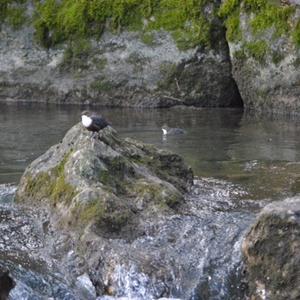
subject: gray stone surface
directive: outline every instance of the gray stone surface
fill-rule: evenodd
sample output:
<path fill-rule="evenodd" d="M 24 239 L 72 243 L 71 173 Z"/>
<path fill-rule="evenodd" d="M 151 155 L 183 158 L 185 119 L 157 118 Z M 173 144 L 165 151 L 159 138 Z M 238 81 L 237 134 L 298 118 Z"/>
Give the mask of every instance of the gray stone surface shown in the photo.
<path fill-rule="evenodd" d="M 79 58 L 67 61 L 65 54 L 66 44 L 48 50 L 37 46 L 34 40 L 34 30 L 30 27 L 25 27 L 19 31 L 14 31 L 2 25 L 0 35 L 0 98 L 5 100 L 71 103 L 88 103 L 115 106 L 156 107 L 167 107 L 180 104 L 213 107 L 241 106 L 242 102 L 237 88 L 231 74 L 231 65 L 224 30 L 220 21 L 213 36 L 213 44 L 210 50 L 199 47 L 183 51 L 178 49 L 170 34 L 163 31 L 155 31 L 150 33 L 152 41 L 146 45 L 141 32 L 123 32 L 116 35 L 106 31 L 99 40 L 91 40 L 88 53 Z"/>
<path fill-rule="evenodd" d="M 47 152 L 32 163 L 24 173 L 17 191 L 17 200 L 22 203 L 29 202 L 38 206 L 42 203 L 49 206 L 58 216 L 59 227 L 67 228 L 70 226 L 82 230 L 86 227 L 91 226 L 93 232 L 102 236 L 119 237 L 131 239 L 135 236 L 140 234 L 137 224 L 144 218 L 154 213 L 166 213 L 171 211 L 183 201 L 183 195 L 191 186 L 193 177 L 192 172 L 184 163 L 180 157 L 167 151 L 129 139 L 122 140 L 110 126 L 100 132 L 100 136 L 94 139 L 88 131 L 80 123 L 69 130 L 61 143 L 50 148 Z"/>
<path fill-rule="evenodd" d="M 299 196 L 279 202 L 275 202 L 265 207 L 243 242 L 243 250 L 249 284 L 250 299 L 260 300 L 264 299 L 281 300 L 294 300 L 299 299 L 300 295 L 300 203 Z"/>
<path fill-rule="evenodd" d="M 271 28 L 260 34 L 258 39 L 265 41 L 268 47 L 268 51 L 266 57 L 261 61 L 255 59 L 246 52 L 241 58 L 237 53 L 241 50 L 243 42 L 256 42 L 258 38 L 252 31 L 250 27 L 251 20 L 253 19 L 253 14 L 240 13 L 240 26 L 243 37 L 243 40 L 229 43 L 233 74 L 238 86 L 246 109 L 262 112 L 296 114 L 300 114 L 300 73 L 299 69 L 300 49 L 293 42 L 291 37 L 273 37 L 274 29 Z M 294 26 L 299 19 L 300 15 L 300 8 L 296 5 L 294 16 L 292 22 Z"/>

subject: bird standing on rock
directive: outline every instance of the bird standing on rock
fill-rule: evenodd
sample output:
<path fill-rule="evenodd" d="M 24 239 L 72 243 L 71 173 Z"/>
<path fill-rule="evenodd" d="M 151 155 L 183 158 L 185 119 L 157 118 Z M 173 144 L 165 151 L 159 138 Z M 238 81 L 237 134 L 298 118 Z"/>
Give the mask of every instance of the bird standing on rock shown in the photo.
<path fill-rule="evenodd" d="M 86 111 L 83 111 L 81 115 L 81 120 L 83 125 L 87 130 L 92 132 L 92 138 L 95 132 L 98 132 L 111 124 L 104 119 L 101 115 L 97 115 L 97 114 Z"/>

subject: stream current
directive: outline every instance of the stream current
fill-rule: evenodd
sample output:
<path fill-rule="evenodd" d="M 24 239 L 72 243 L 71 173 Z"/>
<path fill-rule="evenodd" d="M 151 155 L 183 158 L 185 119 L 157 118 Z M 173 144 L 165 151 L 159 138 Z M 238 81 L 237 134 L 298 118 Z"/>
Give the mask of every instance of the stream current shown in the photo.
<path fill-rule="evenodd" d="M 198 109 L 141 110 L 97 108 L 109 120 L 121 136 L 134 138 L 179 153 L 193 169 L 195 176 L 194 188 L 186 198 L 186 206 L 183 214 L 170 216 L 149 223 L 146 234 L 130 243 L 122 240 L 105 241 L 106 255 L 115 260 L 116 270 L 112 277 L 117 288 L 114 292 L 115 298 L 142 299 L 157 299 L 161 297 L 184 299 L 233 299 L 244 299 L 246 292 L 242 274 L 241 245 L 245 233 L 254 220 L 257 213 L 267 203 L 295 195 L 300 190 L 300 140 L 300 121 L 292 119 L 250 116 L 238 110 Z M 9 297 L 14 300 L 31 299 L 95 299 L 96 295 L 88 275 L 72 271 L 72 266 L 77 259 L 71 248 L 67 259 L 62 263 L 59 257 L 59 241 L 48 240 L 39 217 L 33 209 L 18 207 L 13 201 L 16 186 L 26 166 L 52 145 L 59 142 L 69 128 L 80 120 L 80 111 L 84 109 L 77 106 L 67 106 L 28 104 L 0 104 L 0 265 L 9 269 L 16 282 L 16 286 Z M 146 258 L 156 268 L 169 275 L 164 281 L 141 272 L 139 266 Z M 187 134 L 163 138 L 161 128 L 162 124 L 185 129 Z M 98 299 L 116 299 L 103 295 L 98 295 Z"/>

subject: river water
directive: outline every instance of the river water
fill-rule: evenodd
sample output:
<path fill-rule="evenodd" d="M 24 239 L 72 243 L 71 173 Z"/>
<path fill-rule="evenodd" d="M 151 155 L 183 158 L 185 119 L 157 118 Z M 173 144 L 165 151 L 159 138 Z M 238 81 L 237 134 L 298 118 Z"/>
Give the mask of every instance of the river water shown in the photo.
<path fill-rule="evenodd" d="M 154 281 L 145 274 L 138 272 L 138 260 L 143 252 L 153 263 L 170 273 L 169 292 L 168 296 L 183 299 L 242 299 L 245 295 L 242 287 L 240 246 L 246 231 L 253 222 L 258 211 L 268 202 L 294 195 L 300 191 L 300 121 L 296 119 L 253 116 L 238 110 L 223 109 L 190 109 L 180 108 L 164 110 L 143 110 L 98 108 L 97 111 L 105 116 L 122 137 L 130 137 L 171 150 L 183 156 L 195 173 L 195 187 L 187 199 L 186 214 L 167 217 L 154 225 L 149 224 L 149 231 L 153 235 L 140 238 L 130 245 L 115 240 L 115 247 L 120 249 L 121 257 L 132 257 L 126 261 L 116 258 L 116 262 L 119 266 L 115 274 L 116 296 L 132 299 L 148 299 L 159 298 L 161 287 L 165 283 Z M 0 242 L 0 264 L 10 269 L 18 284 L 12 294 L 12 299 L 87 299 L 91 296 L 81 296 L 88 292 L 71 284 L 52 258 L 44 250 L 45 257 L 29 256 L 44 243 L 38 218 L 34 218 L 34 212 L 22 210 L 13 204 L 15 186 L 26 166 L 34 159 L 44 152 L 52 145 L 59 142 L 69 128 L 80 120 L 80 112 L 85 108 L 76 106 L 67 106 L 28 104 L 13 104 L 0 104 L 0 201 L 1 205 Z M 163 138 L 161 128 L 162 124 L 185 129 L 186 134 Z"/>

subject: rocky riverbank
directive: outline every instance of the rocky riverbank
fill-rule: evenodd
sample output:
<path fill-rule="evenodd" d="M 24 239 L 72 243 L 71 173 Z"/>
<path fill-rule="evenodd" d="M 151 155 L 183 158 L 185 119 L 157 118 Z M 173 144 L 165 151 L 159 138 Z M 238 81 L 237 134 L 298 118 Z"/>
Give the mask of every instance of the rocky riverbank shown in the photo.
<path fill-rule="evenodd" d="M 163 6 L 153 10 L 153 15 L 146 16 L 139 15 L 138 4 L 132 7 L 124 5 L 124 19 L 131 10 L 135 10 L 140 22 L 139 29 L 130 30 L 130 23 L 116 31 L 108 19 L 106 29 L 100 32 L 97 37 L 75 31 L 74 35 L 69 34 L 60 40 L 55 40 L 56 35 L 65 35 L 54 25 L 43 23 L 47 16 L 54 19 L 55 16 L 50 7 L 50 0 L 38 6 L 25 1 L 21 4 L 16 1 L 8 1 L 7 16 L 1 27 L 0 52 L 0 98 L 6 100 L 91 104 L 111 106 L 158 107 L 168 107 L 176 105 L 193 105 L 203 107 L 241 107 L 242 103 L 237 87 L 231 75 L 231 65 L 227 43 L 225 37 L 225 30 L 220 19 L 215 16 L 219 5 L 218 1 L 197 6 L 186 7 L 182 4 L 174 4 L 174 12 L 169 13 L 169 8 Z M 191 18 L 194 11 L 203 17 L 202 24 L 208 29 L 199 28 L 201 24 L 187 25 L 182 29 L 180 24 L 172 25 L 156 24 L 161 19 L 177 17 L 178 21 Z M 18 26 L 12 26 L 9 13 L 14 9 L 29 21 Z M 189 14 L 185 15 L 184 10 L 190 10 Z M 45 35 L 40 36 L 40 31 L 45 31 Z M 81 22 L 79 17 L 73 22 Z M 85 24 L 78 24 L 80 29 Z M 36 19 L 38 15 L 42 15 L 40 19 Z M 195 36 L 189 31 L 194 31 Z"/>
<path fill-rule="evenodd" d="M 299 113 L 299 74 L 298 69 L 300 53 L 299 4 L 295 1 L 259 1 L 249 0 L 231 1 L 204 1 L 198 4 L 172 1 L 168 4 L 162 1 L 147 4 L 139 0 L 105 5 L 84 1 L 79 5 L 65 0 L 60 3 L 49 0 L 39 4 L 35 2 L 9 0 L 2 4 L 0 51 L 0 98 L 5 100 L 92 104 L 111 106 L 155 107 L 168 107 L 180 104 L 204 107 L 242 107 L 256 111 Z"/>
<path fill-rule="evenodd" d="M 300 74 L 299 70 L 300 54 L 300 10 L 299 1 L 232 1 L 226 0 L 223 4 L 220 14 L 226 16 L 227 38 L 229 43 L 231 60 L 233 67 L 233 76 L 236 81 L 243 99 L 245 107 L 256 111 L 263 112 L 299 114 L 300 110 Z"/>

